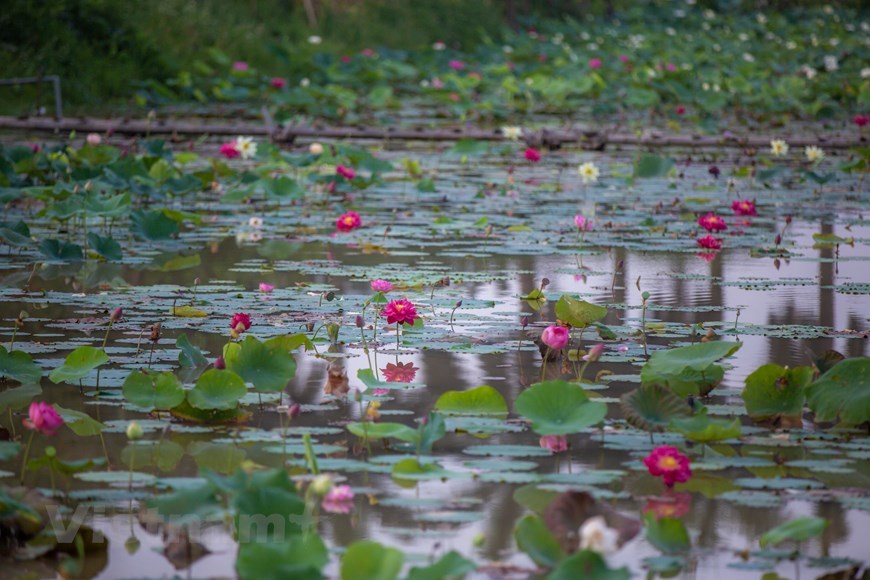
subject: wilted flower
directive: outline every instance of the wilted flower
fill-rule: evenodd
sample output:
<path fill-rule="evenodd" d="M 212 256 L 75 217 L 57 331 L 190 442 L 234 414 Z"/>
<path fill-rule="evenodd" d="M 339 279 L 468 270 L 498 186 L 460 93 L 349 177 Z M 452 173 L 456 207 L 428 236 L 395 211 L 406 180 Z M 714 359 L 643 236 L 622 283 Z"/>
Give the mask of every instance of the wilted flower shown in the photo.
<path fill-rule="evenodd" d="M 260 283 L 258 288 L 260 293 L 270 293 L 274 290 L 274 286 L 270 284 L 266 283 Z"/>
<path fill-rule="evenodd" d="M 405 299 L 391 300 L 384 309 L 381 315 L 387 319 L 388 324 L 408 324 L 413 325 L 416 319 L 420 318 L 414 305 L 409 301 Z"/>
<path fill-rule="evenodd" d="M 608 554 L 616 551 L 618 547 L 619 532 L 616 530 L 607 526 L 605 519 L 601 516 L 594 516 L 586 520 L 580 529 L 580 550 L 590 550 L 602 554 Z"/>
<path fill-rule="evenodd" d="M 251 327 L 251 323 L 250 316 L 244 313 L 237 313 L 233 315 L 231 322 L 231 329 L 237 332 L 237 333 L 241 333 L 247 330 Z"/>
<path fill-rule="evenodd" d="M 257 152 L 257 145 L 251 137 L 238 137 L 235 142 L 235 147 L 242 159 L 249 159 L 255 156 Z"/>
<path fill-rule="evenodd" d="M 380 369 L 384 376 L 386 382 L 410 383 L 414 381 L 419 368 L 415 367 L 412 361 L 407 363 L 399 363 L 395 364 L 391 363 L 387 363 L 386 368 Z"/>
<path fill-rule="evenodd" d="M 721 249 L 722 245 L 721 240 L 709 234 L 705 236 L 697 239 L 697 243 L 702 247 L 709 249 Z"/>
<path fill-rule="evenodd" d="M 140 439 L 143 435 L 143 430 L 139 424 L 135 421 L 131 421 L 128 425 L 126 429 L 126 435 L 129 440 L 136 440 Z"/>
<path fill-rule="evenodd" d="M 322 145 L 322 144 L 315 142 L 316 143 L 312 143 L 309 147 L 309 153 L 313 155 L 320 155 L 323 153 L 324 149 Z"/>
<path fill-rule="evenodd" d="M 342 232 L 349 232 L 361 226 L 361 219 L 358 213 L 351 211 L 343 214 L 336 220 L 336 228 Z"/>
<path fill-rule="evenodd" d="M 229 159 L 233 159 L 239 157 L 240 153 L 236 146 L 236 142 L 229 142 L 221 145 L 220 148 L 220 154 Z"/>
<path fill-rule="evenodd" d="M 301 412 L 301 405 L 298 403 L 293 403 L 288 407 L 287 412 L 288 417 L 291 419 L 298 417 Z"/>
<path fill-rule="evenodd" d="M 578 168 L 578 172 L 584 184 L 589 183 L 597 182 L 600 172 L 597 166 L 592 162 L 587 162 L 582 164 Z"/>
<path fill-rule="evenodd" d="M 57 430 L 64 424 L 64 420 L 57 412 L 53 406 L 47 403 L 43 402 L 38 403 L 34 401 L 30 405 L 28 413 L 29 418 L 22 421 L 25 428 L 41 432 L 42 434 L 51 436 L 56 434 Z"/>
<path fill-rule="evenodd" d="M 515 126 L 505 126 L 500 129 L 504 137 L 512 141 L 516 141 L 520 139 L 522 135 L 523 131 L 521 127 Z"/>
<path fill-rule="evenodd" d="M 349 513 L 353 506 L 353 502 L 354 494 L 350 487 L 346 485 L 338 485 L 331 488 L 323 498 L 322 505 L 325 511 L 333 513 Z"/>
<path fill-rule="evenodd" d="M 814 146 L 807 146 L 805 149 L 805 154 L 807 159 L 810 163 L 814 163 L 819 162 L 825 157 L 825 153 L 820 147 Z"/>
<path fill-rule="evenodd" d="M 662 478 L 666 486 L 673 487 L 675 483 L 688 481 L 691 476 L 690 459 L 676 448 L 672 446 L 658 446 L 643 460 L 651 475 Z"/>
<path fill-rule="evenodd" d="M 273 88 L 281 90 L 287 86 L 287 80 L 281 77 L 273 77 L 270 82 L 270 84 Z"/>
<path fill-rule="evenodd" d="M 355 170 L 351 167 L 347 167 L 341 164 L 336 167 L 336 173 L 341 176 L 348 180 L 353 180 L 356 176 Z"/>
<path fill-rule="evenodd" d="M 96 146 L 100 144 L 102 140 L 100 134 L 96 133 L 91 133 L 87 135 L 86 140 L 87 144 L 92 146 Z"/>
<path fill-rule="evenodd" d="M 726 230 L 727 226 L 723 218 L 712 213 L 708 213 L 707 215 L 703 216 L 698 219 L 698 224 L 708 231 L 717 232 Z"/>
<path fill-rule="evenodd" d="M 551 325 L 546 328 L 542 333 L 541 338 L 542 342 L 552 349 L 555 350 L 560 350 L 566 346 L 569 340 L 569 332 L 566 327 Z"/>
<path fill-rule="evenodd" d="M 527 148 L 524 153 L 525 159 L 532 162 L 536 162 L 540 161 L 541 157 L 541 152 L 534 148 Z"/>
<path fill-rule="evenodd" d="M 708 173 L 714 177 L 714 178 L 718 178 L 721 174 L 721 170 L 715 165 L 711 165 L 708 169 Z"/>
<path fill-rule="evenodd" d="M 732 203 L 731 208 L 736 215 L 747 216 L 755 216 L 757 213 L 755 202 L 751 200 L 734 200 Z"/>
<path fill-rule="evenodd" d="M 393 290 L 393 285 L 391 282 L 381 279 L 375 279 L 370 282 L 370 285 L 373 291 L 387 293 Z"/>
<path fill-rule="evenodd" d="M 771 152 L 774 156 L 781 157 L 785 156 L 788 152 L 789 148 L 788 144 L 783 140 L 779 139 L 775 139 L 771 141 L 770 146 Z"/>
<path fill-rule="evenodd" d="M 539 440 L 539 446 L 542 448 L 547 449 L 553 453 L 559 453 L 567 451 L 569 447 L 567 437 L 563 435 L 547 435 L 541 437 Z"/>

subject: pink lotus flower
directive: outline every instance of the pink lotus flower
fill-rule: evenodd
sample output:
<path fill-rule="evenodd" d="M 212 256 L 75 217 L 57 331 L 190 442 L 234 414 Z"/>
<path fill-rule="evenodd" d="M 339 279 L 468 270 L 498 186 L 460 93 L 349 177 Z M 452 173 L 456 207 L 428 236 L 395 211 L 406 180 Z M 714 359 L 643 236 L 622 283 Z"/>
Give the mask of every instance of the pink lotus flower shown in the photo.
<path fill-rule="evenodd" d="M 665 65 L 665 69 L 669 72 L 675 72 L 677 69 L 676 65 L 672 63 L 668 63 Z"/>
<path fill-rule="evenodd" d="M 270 84 L 273 88 L 281 90 L 287 86 L 287 80 L 281 77 L 273 77 L 270 82 Z"/>
<path fill-rule="evenodd" d="M 408 324 L 413 325 L 416 319 L 420 318 L 414 305 L 409 301 L 405 299 L 391 300 L 383 311 L 381 315 L 387 319 L 388 324 Z"/>
<path fill-rule="evenodd" d="M 100 145 L 102 139 L 99 133 L 89 133 L 86 138 L 86 142 L 88 145 L 95 146 Z"/>
<path fill-rule="evenodd" d="M 436 77 L 431 80 L 431 86 L 436 89 L 440 89 L 444 87 L 444 83 L 440 78 Z"/>
<path fill-rule="evenodd" d="M 675 112 L 676 114 L 681 116 L 685 114 L 686 110 L 685 106 L 681 105 L 680 105 L 676 107 Z"/>
<path fill-rule="evenodd" d="M 566 346 L 569 340 L 569 330 L 565 327 L 555 325 L 551 325 L 544 330 L 541 336 L 542 342 L 552 349 L 555 350 L 560 350 Z"/>
<path fill-rule="evenodd" d="M 648 469 L 650 474 L 656 477 L 661 477 L 667 487 L 673 487 L 675 483 L 688 481 L 691 476 L 690 459 L 673 446 L 658 446 L 643 460 Z"/>
<path fill-rule="evenodd" d="M 232 66 L 233 70 L 243 72 L 241 71 L 246 71 L 250 68 L 249 67 L 248 63 L 244 61 L 235 61 Z"/>
<path fill-rule="evenodd" d="M 352 57 L 349 55 L 343 55 L 339 58 L 341 62 L 346 64 L 352 62 Z"/>
<path fill-rule="evenodd" d="M 391 282 L 381 279 L 371 280 L 370 285 L 373 291 L 387 293 L 393 290 L 393 285 Z"/>
<path fill-rule="evenodd" d="M 870 123 L 870 115 L 865 115 L 859 114 L 854 116 L 853 123 L 860 127 L 863 127 Z"/>
<path fill-rule="evenodd" d="M 539 446 L 542 448 L 547 449 L 553 453 L 560 453 L 568 450 L 568 441 L 566 436 L 562 435 L 548 435 L 546 436 L 542 436 L 539 441 Z"/>
<path fill-rule="evenodd" d="M 604 350 L 604 344 L 599 343 L 590 348 L 587 354 L 582 357 L 582 361 L 593 362 L 598 361 L 601 355 Z"/>
<path fill-rule="evenodd" d="M 541 152 L 534 148 L 527 148 L 524 153 L 525 159 L 532 162 L 536 162 L 540 161 L 541 157 Z"/>
<path fill-rule="evenodd" d="M 232 142 L 225 143 L 220 146 L 220 152 L 225 158 L 230 159 L 238 158 L 242 153 L 237 149 L 235 141 Z"/>
<path fill-rule="evenodd" d="M 324 497 L 322 501 L 322 506 L 325 511 L 332 513 L 340 513 L 345 514 L 350 512 L 353 507 L 354 494 L 350 487 L 346 485 L 339 485 L 333 487 Z"/>
<path fill-rule="evenodd" d="M 734 213 L 741 216 L 755 216 L 757 213 L 755 202 L 751 200 L 736 200 L 732 202 L 731 207 Z"/>
<path fill-rule="evenodd" d="M 351 167 L 347 167 L 343 165 L 337 165 L 336 170 L 337 174 L 343 177 L 348 180 L 353 180 L 356 176 L 355 170 Z"/>
<path fill-rule="evenodd" d="M 274 286 L 266 283 L 260 283 L 259 286 L 259 291 L 262 293 L 270 293 L 274 290 Z"/>
<path fill-rule="evenodd" d="M 588 61 L 588 65 L 591 69 L 595 70 L 601 68 L 603 63 L 601 59 L 599 58 L 593 58 Z"/>
<path fill-rule="evenodd" d="M 698 224 L 703 227 L 708 231 L 717 232 L 726 230 L 727 226 L 723 218 L 712 213 L 708 213 L 707 215 L 703 216 L 698 219 Z"/>
<path fill-rule="evenodd" d="M 247 330 L 251 327 L 251 320 L 249 315 L 244 313 L 237 313 L 233 315 L 230 326 L 232 330 L 236 331 L 237 333 L 241 333 Z"/>
<path fill-rule="evenodd" d="M 380 369 L 384 376 L 386 382 L 391 382 L 410 383 L 414 381 L 419 368 L 415 367 L 412 361 L 407 363 L 399 363 L 395 364 L 391 363 L 387 363 L 386 368 Z"/>
<path fill-rule="evenodd" d="M 628 55 L 622 54 L 618 57 L 621 63 L 626 64 L 630 62 L 630 58 Z"/>
<path fill-rule="evenodd" d="M 465 68 L 465 64 L 463 61 L 454 59 L 449 61 L 448 66 L 452 69 L 456 71 L 457 71 L 461 70 Z"/>
<path fill-rule="evenodd" d="M 581 214 L 577 214 L 574 218 L 574 222 L 576 227 L 580 230 L 587 231 L 592 229 L 592 221 L 587 218 Z"/>
<path fill-rule="evenodd" d="M 336 228 L 341 232 L 350 232 L 362 225 L 360 215 L 355 212 L 351 211 L 343 214 L 336 220 Z"/>
<path fill-rule="evenodd" d="M 34 401 L 30 405 L 28 414 L 29 418 L 23 420 L 23 425 L 28 429 L 35 430 L 49 436 L 55 435 L 58 429 L 64 424 L 64 420 L 50 404 L 43 402 L 38 403 Z"/>
<path fill-rule="evenodd" d="M 708 249 L 712 249 L 716 250 L 721 249 L 722 243 L 720 239 L 716 238 L 709 234 L 705 236 L 697 239 L 697 243 L 702 247 Z"/>
<path fill-rule="evenodd" d="M 366 48 L 361 51 L 360 54 L 365 57 L 371 58 L 376 56 L 377 54 L 374 50 L 370 48 Z"/>

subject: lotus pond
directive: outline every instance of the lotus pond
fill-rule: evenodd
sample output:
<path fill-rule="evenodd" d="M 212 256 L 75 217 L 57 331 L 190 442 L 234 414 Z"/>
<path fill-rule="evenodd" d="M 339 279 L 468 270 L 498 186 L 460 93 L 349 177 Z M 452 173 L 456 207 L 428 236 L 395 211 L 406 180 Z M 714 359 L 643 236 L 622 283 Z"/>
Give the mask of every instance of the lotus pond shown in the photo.
<path fill-rule="evenodd" d="M 536 158 L 517 143 L 408 144 L 400 149 L 378 143 L 302 143 L 291 149 L 236 140 L 241 156 L 227 161 L 218 142 L 178 143 L 150 140 L 86 143 L 74 138 L 34 147 L 8 143 L 0 152 L 2 334 L 0 412 L 0 509 L 5 567 L 14 575 L 89 577 L 171 576 L 350 577 L 624 577 L 647 574 L 770 578 L 859 573 L 865 566 L 870 518 L 870 364 L 868 342 L 870 227 L 867 217 L 866 149 L 806 161 L 802 151 L 778 157 L 767 151 L 551 151 Z M 691 466 L 656 478 L 670 447 Z"/>

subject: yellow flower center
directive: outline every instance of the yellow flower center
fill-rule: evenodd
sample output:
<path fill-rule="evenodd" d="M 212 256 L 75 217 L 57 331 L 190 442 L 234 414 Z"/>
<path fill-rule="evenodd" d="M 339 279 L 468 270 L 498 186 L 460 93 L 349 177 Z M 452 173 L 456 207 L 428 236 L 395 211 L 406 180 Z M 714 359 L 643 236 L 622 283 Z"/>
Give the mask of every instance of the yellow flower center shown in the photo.
<path fill-rule="evenodd" d="M 395 307 L 396 310 L 399 311 L 403 310 L 405 306 L 404 304 L 396 304 Z"/>
<path fill-rule="evenodd" d="M 663 470 L 670 471 L 675 470 L 679 468 L 679 464 L 677 460 L 673 457 L 669 456 L 664 456 L 659 461 L 659 467 Z"/>
<path fill-rule="evenodd" d="M 344 223 L 348 225 L 352 225 L 354 222 L 353 218 L 349 216 L 344 218 Z"/>

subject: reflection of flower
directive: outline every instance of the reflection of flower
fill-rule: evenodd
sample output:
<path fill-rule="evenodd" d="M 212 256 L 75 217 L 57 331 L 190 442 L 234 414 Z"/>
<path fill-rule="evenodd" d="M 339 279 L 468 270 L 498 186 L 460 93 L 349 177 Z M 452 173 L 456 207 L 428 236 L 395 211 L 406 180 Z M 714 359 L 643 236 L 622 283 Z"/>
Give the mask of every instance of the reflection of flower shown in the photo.
<path fill-rule="evenodd" d="M 40 431 L 43 435 L 55 435 L 58 429 L 64 424 L 64 420 L 57 412 L 52 405 L 44 402 L 31 402 L 28 413 L 29 418 L 23 420 L 23 425 L 28 429 Z"/>
<path fill-rule="evenodd" d="M 580 550 L 591 550 L 603 554 L 615 552 L 618 547 L 618 541 L 619 535 L 618 531 L 607 526 L 606 522 L 602 516 L 596 516 L 587 519 L 580 529 Z"/>
<path fill-rule="evenodd" d="M 338 485 L 331 488 L 324 497 L 322 502 L 322 506 L 325 511 L 332 513 L 341 513 L 345 514 L 350 512 L 353 507 L 353 502 L 354 494 L 350 487 L 346 485 Z"/>
<path fill-rule="evenodd" d="M 773 139 L 770 144 L 771 152 L 774 156 L 781 157 L 785 156 L 788 152 L 789 148 L 788 144 L 784 140 L 778 139 Z"/>
<path fill-rule="evenodd" d="M 544 330 L 541 336 L 542 342 L 552 349 L 556 350 L 560 350 L 566 346 L 569 340 L 569 332 L 567 328 L 561 326 L 551 325 Z"/>
<path fill-rule="evenodd" d="M 395 323 L 402 324 L 406 323 L 413 325 L 415 320 L 420 318 L 413 303 L 405 299 L 391 300 L 383 311 L 382 316 L 387 318 L 388 325 Z"/>
<path fill-rule="evenodd" d="M 249 226 L 253 228 L 260 228 L 262 227 L 264 222 L 262 217 L 257 216 L 253 216 L 249 218 Z"/>
<path fill-rule="evenodd" d="M 540 437 L 539 446 L 542 448 L 547 449 L 553 453 L 558 453 L 567 451 L 568 447 L 568 441 L 566 436 L 562 435 L 548 435 Z"/>
<path fill-rule="evenodd" d="M 371 287 L 373 291 L 387 293 L 393 290 L 393 286 L 391 282 L 381 279 L 375 279 L 370 282 Z"/>
<path fill-rule="evenodd" d="M 707 251 L 705 252 L 697 252 L 695 256 L 708 263 L 712 262 L 719 253 L 715 251 Z"/>
<path fill-rule="evenodd" d="M 657 518 L 669 517 L 674 518 L 679 518 L 684 516 L 690 511 L 691 505 L 691 494 L 684 492 L 675 492 L 672 490 L 667 490 L 663 496 L 651 499 L 646 504 L 641 511 L 644 513 L 652 513 Z"/>
<path fill-rule="evenodd" d="M 708 231 L 717 232 L 726 230 L 727 226 L 723 218 L 712 213 L 708 213 L 698 219 L 698 224 L 703 227 Z"/>
<path fill-rule="evenodd" d="M 731 208 L 736 215 L 747 216 L 755 216 L 757 213 L 755 202 L 751 200 L 734 200 L 732 203 Z"/>
<path fill-rule="evenodd" d="M 691 478 L 690 459 L 676 448 L 672 446 L 658 446 L 643 460 L 651 475 L 662 478 L 666 486 L 671 487 L 678 482 L 686 482 Z"/>
<path fill-rule="evenodd" d="M 578 168 L 578 172 L 584 184 L 598 181 L 600 172 L 597 166 L 591 162 L 582 163 Z"/>
<path fill-rule="evenodd" d="M 395 364 L 391 363 L 387 363 L 386 368 L 380 369 L 384 376 L 386 382 L 394 382 L 409 383 L 414 381 L 419 368 L 415 367 L 412 361 L 405 363 L 399 363 Z"/>
<path fill-rule="evenodd" d="M 709 234 L 701 238 L 698 238 L 697 243 L 702 247 L 709 249 L 721 249 L 722 245 L 722 241 L 718 239 Z"/>
<path fill-rule="evenodd" d="M 361 219 L 358 213 L 351 211 L 343 214 L 336 220 L 336 228 L 342 232 L 349 232 L 362 225 L 361 223 Z"/>
<path fill-rule="evenodd" d="M 534 148 L 527 148 L 524 153 L 525 159 L 532 162 L 536 162 L 540 161 L 541 157 L 541 152 Z"/>
<path fill-rule="evenodd" d="M 231 329 L 239 333 L 243 332 L 251 327 L 251 320 L 249 315 L 244 313 L 237 313 L 233 315 L 231 322 Z"/>

